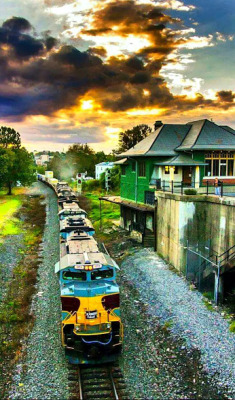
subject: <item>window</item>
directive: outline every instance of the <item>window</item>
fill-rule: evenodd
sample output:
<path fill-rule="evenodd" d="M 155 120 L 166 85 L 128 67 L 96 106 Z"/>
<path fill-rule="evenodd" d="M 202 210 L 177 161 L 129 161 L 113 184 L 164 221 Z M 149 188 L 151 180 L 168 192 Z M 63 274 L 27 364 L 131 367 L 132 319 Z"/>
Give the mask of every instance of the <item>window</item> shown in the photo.
<path fill-rule="evenodd" d="M 234 160 L 228 160 L 228 176 L 233 176 L 234 172 L 233 174 L 234 166 Z"/>
<path fill-rule="evenodd" d="M 168 166 L 165 166 L 165 174 L 170 174 L 170 168 L 173 168 L 174 170 L 174 174 L 178 174 L 178 166 L 172 166 L 174 167 L 170 166 L 172 167 Z"/>
<path fill-rule="evenodd" d="M 121 175 L 126 175 L 126 167 L 127 166 L 123 165 L 121 167 Z"/>
<path fill-rule="evenodd" d="M 205 176 L 209 176 L 208 177 L 212 175 L 212 160 L 206 160 L 207 166 L 206 164 L 205 171 Z"/>
<path fill-rule="evenodd" d="M 220 176 L 226 176 L 226 167 L 227 163 L 226 165 L 226 160 L 221 160 L 220 163 Z"/>
<path fill-rule="evenodd" d="M 82 281 L 86 281 L 86 272 L 80 271 L 73 272 L 73 271 L 68 270 L 63 272 L 63 279 L 66 280 L 71 280 Z"/>
<path fill-rule="evenodd" d="M 213 176 L 218 176 L 219 174 L 219 161 L 220 160 L 216 159 L 214 160 L 213 161 Z"/>
<path fill-rule="evenodd" d="M 141 177 L 145 177 L 146 175 L 146 171 L 145 164 L 144 162 L 140 162 L 139 165 L 139 176 Z"/>
<path fill-rule="evenodd" d="M 208 176 L 222 176 L 220 177 L 229 176 L 233 176 L 234 174 L 234 162 L 235 154 L 232 152 L 227 152 L 223 151 L 225 152 L 212 152 L 205 154 L 205 163 L 206 161 L 207 165 L 205 168 L 205 175 Z"/>
<path fill-rule="evenodd" d="M 106 270 L 98 270 L 91 272 L 91 280 L 95 280 L 111 278 L 113 277 L 113 269 L 110 268 Z"/>
<path fill-rule="evenodd" d="M 136 168 L 136 162 L 132 162 L 132 172 L 135 172 Z"/>

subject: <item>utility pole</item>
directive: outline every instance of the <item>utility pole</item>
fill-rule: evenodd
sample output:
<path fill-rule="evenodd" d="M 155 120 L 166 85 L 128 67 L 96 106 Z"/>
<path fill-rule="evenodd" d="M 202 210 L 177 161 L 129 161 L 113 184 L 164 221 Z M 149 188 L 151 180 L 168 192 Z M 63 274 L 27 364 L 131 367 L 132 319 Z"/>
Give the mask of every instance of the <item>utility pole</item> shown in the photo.
<path fill-rule="evenodd" d="M 105 174 L 105 188 L 107 192 L 109 192 L 111 180 L 111 171 L 108 167 L 108 169 L 106 169 Z"/>

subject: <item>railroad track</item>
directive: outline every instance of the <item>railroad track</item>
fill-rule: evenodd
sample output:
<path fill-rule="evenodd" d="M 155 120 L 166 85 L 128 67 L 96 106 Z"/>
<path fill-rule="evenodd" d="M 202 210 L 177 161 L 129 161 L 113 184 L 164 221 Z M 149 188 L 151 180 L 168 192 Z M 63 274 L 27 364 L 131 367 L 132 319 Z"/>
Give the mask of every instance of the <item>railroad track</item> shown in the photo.
<path fill-rule="evenodd" d="M 121 371 L 119 367 L 111 365 L 93 366 L 85 367 L 87 366 L 82 366 L 70 365 L 70 369 L 68 378 L 70 382 L 70 400 L 109 400 L 113 399 L 118 400 L 128 400 L 131 398 L 127 395 L 125 382 Z"/>

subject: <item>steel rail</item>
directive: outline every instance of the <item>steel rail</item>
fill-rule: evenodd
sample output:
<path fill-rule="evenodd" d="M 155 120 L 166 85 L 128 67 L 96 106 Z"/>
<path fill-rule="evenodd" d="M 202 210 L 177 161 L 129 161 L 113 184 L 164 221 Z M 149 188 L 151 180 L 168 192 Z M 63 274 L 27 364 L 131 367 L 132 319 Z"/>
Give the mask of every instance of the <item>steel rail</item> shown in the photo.
<path fill-rule="evenodd" d="M 79 400 L 83 400 L 82 384 L 81 375 L 81 371 L 79 367 L 78 370 L 78 375 L 79 391 Z"/>
<path fill-rule="evenodd" d="M 112 385 L 113 392 L 115 397 L 115 400 L 119 400 L 119 398 L 116 388 L 114 380 L 112 374 L 112 370 L 109 366 L 108 368 L 109 374 Z"/>

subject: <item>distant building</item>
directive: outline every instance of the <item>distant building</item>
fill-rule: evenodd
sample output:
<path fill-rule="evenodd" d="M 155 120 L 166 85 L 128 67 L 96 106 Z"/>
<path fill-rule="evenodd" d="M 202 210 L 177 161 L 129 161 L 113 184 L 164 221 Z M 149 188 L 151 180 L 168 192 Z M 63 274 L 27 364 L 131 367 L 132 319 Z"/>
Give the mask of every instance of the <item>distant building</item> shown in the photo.
<path fill-rule="evenodd" d="M 108 168 L 109 169 L 113 168 L 114 163 L 112 162 L 102 162 L 98 164 L 95 167 L 95 177 L 96 179 L 100 179 L 101 174 L 105 172 Z"/>
<path fill-rule="evenodd" d="M 35 161 L 36 165 L 42 166 L 44 165 L 48 165 L 46 164 L 50 162 L 49 161 L 54 157 L 47 154 L 34 154 Z"/>

